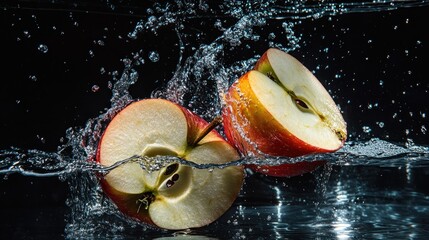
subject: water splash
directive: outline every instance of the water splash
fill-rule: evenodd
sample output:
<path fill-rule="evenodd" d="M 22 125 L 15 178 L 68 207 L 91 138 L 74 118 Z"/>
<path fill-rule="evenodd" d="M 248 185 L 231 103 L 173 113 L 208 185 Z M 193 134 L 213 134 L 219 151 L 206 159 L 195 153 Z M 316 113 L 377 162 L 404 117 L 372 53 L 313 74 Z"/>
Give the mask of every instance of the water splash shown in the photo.
<path fill-rule="evenodd" d="M 180 1 L 174 3 L 156 4 L 145 10 L 146 14 L 136 15 L 142 18 L 128 34 L 129 39 L 136 40 L 148 33 L 156 34 L 165 28 L 173 28 L 179 40 L 178 48 L 180 55 L 174 75 L 165 88 L 153 92 L 151 96 L 165 98 L 185 106 L 207 119 L 211 119 L 219 114 L 222 107 L 222 97 L 231 83 L 241 75 L 252 67 L 259 57 L 260 52 L 248 50 L 268 39 L 267 46 L 277 47 L 288 52 L 301 48 L 302 38 L 295 32 L 304 19 L 317 19 L 327 16 L 360 12 L 369 12 L 390 11 L 402 8 L 424 6 L 429 5 L 429 1 L 395 1 L 370 1 L 349 3 L 304 1 L 297 4 L 293 1 L 287 1 L 281 6 L 275 1 L 228 1 L 218 5 L 202 1 L 196 5 Z M 148 158 L 136 156 L 122 161 L 111 167 L 104 167 L 96 164 L 93 160 L 96 154 L 98 143 L 107 124 L 118 112 L 135 99 L 129 92 L 130 87 L 138 81 L 140 75 L 136 67 L 144 63 L 139 53 L 132 58 L 123 59 L 124 67 L 121 74 L 113 74 L 110 87 L 112 92 L 111 107 L 98 117 L 88 120 L 85 126 L 69 128 L 66 133 L 67 143 L 58 147 L 58 151 L 52 152 L 14 148 L 0 151 L 0 172 L 4 177 L 16 173 L 27 176 L 44 177 L 57 176 L 68 183 L 70 188 L 70 196 L 66 203 L 71 209 L 67 222 L 66 234 L 68 238 L 121 236 L 125 229 L 137 229 L 143 233 L 150 230 L 159 231 L 132 221 L 121 215 L 102 193 L 95 173 L 103 174 L 120 165 L 132 161 L 137 161 L 145 169 L 152 171 L 158 170 L 173 161 L 204 169 L 221 168 L 233 165 L 274 165 L 304 161 L 325 160 L 329 162 L 321 177 L 322 194 L 328 194 L 325 184 L 329 179 L 333 166 L 364 166 L 404 168 L 408 169 L 427 168 L 429 164 L 429 147 L 413 145 L 411 141 L 406 145 L 388 142 L 377 138 L 361 141 L 350 141 L 337 153 L 311 155 L 294 158 L 274 158 L 267 156 L 262 159 L 246 157 L 234 162 L 220 165 L 191 163 L 177 158 Z M 196 21 L 209 18 L 219 33 L 212 41 L 201 43 L 198 38 L 203 38 L 203 34 L 187 33 L 189 21 Z M 279 25 L 286 37 L 286 41 L 279 40 L 279 34 L 270 33 L 265 36 L 261 36 L 260 30 L 273 22 Z M 353 226 L 343 223 L 344 217 L 339 210 L 334 230 L 345 237 Z M 338 185 L 335 192 L 336 205 L 347 201 L 351 196 L 344 193 L 344 186 Z M 149 53 L 149 60 L 157 63 L 162 59 L 155 50 Z M 282 219 L 281 213 L 276 217 L 271 214 L 263 217 L 269 222 L 276 220 L 279 225 Z M 250 52 L 238 60 L 227 58 L 238 51 Z M 245 216 L 246 209 L 241 209 L 230 222 L 238 224 L 237 216 Z M 280 204 L 284 204 L 285 200 L 279 193 L 275 201 Z M 22 36 L 29 38 L 32 34 L 26 30 Z M 117 7 L 109 3 L 109 9 L 119 11 Z M 69 8 L 71 12 L 80 10 L 78 6 Z M 39 48 L 39 50 L 46 54 L 47 48 Z M 425 134 L 426 128 L 422 125 L 421 131 Z M 272 187 L 278 190 L 279 186 Z"/>

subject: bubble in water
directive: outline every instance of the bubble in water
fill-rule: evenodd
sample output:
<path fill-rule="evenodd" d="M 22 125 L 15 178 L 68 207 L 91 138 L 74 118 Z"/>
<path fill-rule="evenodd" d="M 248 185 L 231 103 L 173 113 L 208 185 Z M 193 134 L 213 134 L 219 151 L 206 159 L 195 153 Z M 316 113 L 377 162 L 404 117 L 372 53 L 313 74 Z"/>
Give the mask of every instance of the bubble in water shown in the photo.
<path fill-rule="evenodd" d="M 43 44 L 41 44 L 38 46 L 38 50 L 42 52 L 43 53 L 47 53 L 48 52 L 48 48 L 47 45 Z"/>
<path fill-rule="evenodd" d="M 150 61 L 154 62 L 158 62 L 160 60 L 160 56 L 159 56 L 158 52 L 154 51 L 150 51 L 152 52 L 149 52 L 149 57 Z"/>

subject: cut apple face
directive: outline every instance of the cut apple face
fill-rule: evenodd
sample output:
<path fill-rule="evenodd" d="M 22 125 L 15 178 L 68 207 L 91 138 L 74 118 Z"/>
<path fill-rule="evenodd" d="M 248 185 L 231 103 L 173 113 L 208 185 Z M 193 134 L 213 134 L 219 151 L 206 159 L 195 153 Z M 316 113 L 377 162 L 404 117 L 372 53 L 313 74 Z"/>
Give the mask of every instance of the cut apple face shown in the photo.
<path fill-rule="evenodd" d="M 128 162 L 110 171 L 101 181 L 103 189 L 123 213 L 139 220 L 168 229 L 182 229 L 199 227 L 209 224 L 221 216 L 232 204 L 239 193 L 243 182 L 244 176 L 243 168 L 239 166 L 232 166 L 220 169 L 196 169 L 178 162 L 171 163 L 157 171 L 150 172 L 146 170 L 137 162 Z M 222 164 L 238 159 L 239 155 L 233 147 L 228 143 L 214 130 L 212 126 L 199 117 L 182 107 L 166 100 L 156 99 L 148 99 L 132 103 L 114 117 L 106 129 L 99 145 L 97 160 L 101 165 L 110 166 L 120 161 L 135 156 L 155 157 L 160 156 L 174 156 L 199 164 Z"/>
<path fill-rule="evenodd" d="M 313 153 L 331 152 L 340 148 L 346 140 L 346 125 L 340 112 L 330 95 L 312 73 L 297 60 L 290 55 L 277 49 L 269 49 L 260 59 L 253 70 L 247 73 L 232 85 L 225 97 L 226 106 L 223 112 L 223 117 L 226 136 L 230 142 L 234 143 L 241 152 L 248 155 L 267 155 L 293 157 Z M 262 167 L 257 169 L 269 175 L 280 176 L 289 176 L 298 175 L 313 170 L 322 164 L 319 162 L 309 163 L 312 167 L 297 165 L 295 171 L 292 163 L 275 167 Z"/>

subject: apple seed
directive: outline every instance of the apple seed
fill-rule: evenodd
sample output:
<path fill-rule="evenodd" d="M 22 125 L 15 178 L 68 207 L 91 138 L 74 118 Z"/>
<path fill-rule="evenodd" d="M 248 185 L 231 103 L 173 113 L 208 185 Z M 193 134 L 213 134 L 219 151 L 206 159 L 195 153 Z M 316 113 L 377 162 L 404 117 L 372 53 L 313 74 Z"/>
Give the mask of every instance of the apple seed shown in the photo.
<path fill-rule="evenodd" d="M 179 174 L 174 174 L 172 178 L 172 181 L 176 182 L 179 178 Z"/>
<path fill-rule="evenodd" d="M 177 171 L 177 170 L 179 166 L 179 164 L 178 163 L 174 163 L 168 166 L 167 167 L 164 173 L 164 175 L 168 176 L 172 174 Z"/>

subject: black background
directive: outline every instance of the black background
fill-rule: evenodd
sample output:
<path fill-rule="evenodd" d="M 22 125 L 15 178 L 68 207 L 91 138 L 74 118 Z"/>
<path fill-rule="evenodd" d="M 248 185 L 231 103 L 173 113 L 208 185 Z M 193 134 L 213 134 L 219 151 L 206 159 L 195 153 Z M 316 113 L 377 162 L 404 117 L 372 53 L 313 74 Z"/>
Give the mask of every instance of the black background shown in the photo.
<path fill-rule="evenodd" d="M 40 149 L 46 151 L 55 151 L 62 143 L 67 127 L 83 126 L 88 119 L 95 117 L 109 107 L 111 94 L 108 85 L 114 71 L 121 73 L 125 66 L 120 60 L 142 49 L 145 63 L 137 68 L 141 76 L 140 81 L 129 89 L 134 98 L 147 98 L 153 90 L 161 88 L 173 76 L 178 60 L 178 40 L 175 32 L 169 28 L 160 29 L 158 33 L 133 40 L 127 37 L 139 20 L 147 18 L 145 7 L 153 3 L 134 3 L 128 2 L 112 11 L 107 4 L 81 3 L 76 7 L 65 5 L 22 1 L 18 7 L 17 3 L 2 3 L 0 13 L 1 58 L 0 69 L 0 109 L 1 113 L 0 130 L 0 149 L 6 149 L 12 146 L 24 149 Z M 315 70 L 316 75 L 334 96 L 334 100 L 340 105 L 347 122 L 350 140 L 363 140 L 376 137 L 402 144 L 411 138 L 416 144 L 425 145 L 429 143 L 427 134 L 421 127 L 429 128 L 428 117 L 428 97 L 429 83 L 427 78 L 429 35 L 427 28 L 428 7 L 419 7 L 380 12 L 353 13 L 304 21 L 293 30 L 302 37 L 301 47 L 292 53 L 311 70 Z M 0 179 L 0 225 L 1 235 L 19 238 L 30 238 L 61 237 L 64 230 L 64 217 L 67 212 L 65 202 L 68 192 L 68 185 L 55 178 L 35 178 L 11 175 L 6 179 Z M 189 40 L 189 44 L 210 43 L 220 32 L 211 28 L 214 20 L 188 21 L 189 27 L 183 31 L 203 33 L 197 41 Z M 247 59 L 263 52 L 268 47 L 267 40 L 252 44 L 252 51 L 245 53 L 245 48 L 235 47 L 236 54 L 225 56 L 225 63 Z M 277 32 L 276 26 L 268 21 L 267 25 L 257 30 L 262 33 Z M 148 59 L 149 51 L 158 51 L 161 61 L 154 63 Z M 236 23 L 236 18 L 224 18 L 225 26 Z M 48 47 L 46 54 L 37 49 L 41 43 Z M 367 133 L 362 130 L 365 125 L 373 130 Z M 98 85 L 100 90 L 92 92 L 93 85 Z M 368 105 L 376 103 L 376 107 L 368 108 Z M 382 128 L 375 122 L 384 122 Z M 189 46 L 186 51 L 192 52 Z M 342 76 L 336 79 L 337 73 Z"/>

